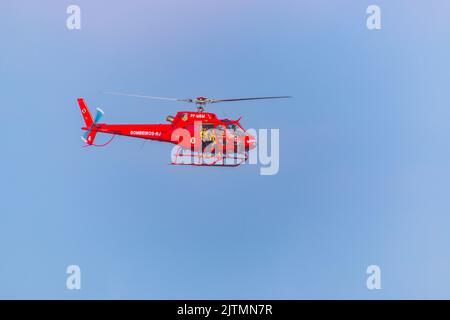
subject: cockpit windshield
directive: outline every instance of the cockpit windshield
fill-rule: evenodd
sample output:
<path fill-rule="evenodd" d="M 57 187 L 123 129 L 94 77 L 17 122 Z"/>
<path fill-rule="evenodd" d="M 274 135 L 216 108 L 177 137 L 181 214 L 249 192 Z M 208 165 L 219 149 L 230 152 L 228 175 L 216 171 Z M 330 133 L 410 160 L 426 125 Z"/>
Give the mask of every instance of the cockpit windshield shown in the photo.
<path fill-rule="evenodd" d="M 230 123 L 228 124 L 227 125 L 227 130 L 231 131 L 230 133 L 235 135 L 238 136 L 244 136 L 245 134 L 245 133 L 242 128 L 238 125 L 234 123 Z"/>

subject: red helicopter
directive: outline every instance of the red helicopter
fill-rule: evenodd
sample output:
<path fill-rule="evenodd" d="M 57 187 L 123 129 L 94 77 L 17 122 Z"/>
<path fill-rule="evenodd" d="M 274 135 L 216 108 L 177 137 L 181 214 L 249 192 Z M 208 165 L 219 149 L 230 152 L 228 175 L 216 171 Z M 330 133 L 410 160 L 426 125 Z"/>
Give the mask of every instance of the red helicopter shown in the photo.
<path fill-rule="evenodd" d="M 110 94 L 130 96 L 152 99 L 192 103 L 196 104 L 197 112 L 187 111 L 180 111 L 174 116 L 167 116 L 168 124 L 113 124 L 99 123 L 104 113 L 99 107 L 93 118 L 83 98 L 77 100 L 86 125 L 80 129 L 87 131 L 81 138 L 87 145 L 100 147 L 105 146 L 111 142 L 115 135 L 127 136 L 137 138 L 167 142 L 178 145 L 172 157 L 172 164 L 177 165 L 186 164 L 190 165 L 225 166 L 237 166 L 245 162 L 248 158 L 248 151 L 256 147 L 256 138 L 246 132 L 239 122 L 241 118 L 236 120 L 220 119 L 213 113 L 205 112 L 206 104 L 252 100 L 291 98 L 287 96 L 281 96 L 223 99 L 214 99 L 203 97 L 199 97 L 191 99 L 180 99 L 117 93 L 108 93 Z M 102 145 L 93 144 L 98 132 L 112 135 L 111 139 Z"/>

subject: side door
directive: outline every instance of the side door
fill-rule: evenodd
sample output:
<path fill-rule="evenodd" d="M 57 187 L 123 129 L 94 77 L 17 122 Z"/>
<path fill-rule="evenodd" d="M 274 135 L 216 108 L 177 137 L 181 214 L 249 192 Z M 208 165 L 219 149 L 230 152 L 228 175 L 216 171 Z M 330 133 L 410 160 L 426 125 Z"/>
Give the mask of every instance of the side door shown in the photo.
<path fill-rule="evenodd" d="M 210 123 L 202 123 L 200 134 L 202 142 L 202 150 L 203 150 L 209 145 L 214 142 L 214 124 Z"/>

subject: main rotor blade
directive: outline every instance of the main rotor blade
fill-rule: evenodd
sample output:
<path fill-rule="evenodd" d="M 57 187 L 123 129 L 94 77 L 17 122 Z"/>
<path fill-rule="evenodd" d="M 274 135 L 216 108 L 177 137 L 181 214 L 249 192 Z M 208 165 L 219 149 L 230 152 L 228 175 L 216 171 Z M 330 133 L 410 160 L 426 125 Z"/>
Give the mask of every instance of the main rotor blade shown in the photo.
<path fill-rule="evenodd" d="M 183 99 L 173 98 L 163 97 L 151 96 L 135 94 L 122 93 L 118 92 L 104 92 L 105 94 L 118 95 L 123 96 L 136 97 L 149 99 L 158 100 L 175 101 L 188 102 L 192 102 L 192 99 Z"/>
<path fill-rule="evenodd" d="M 289 96 L 271 96 L 269 97 L 259 97 L 241 98 L 223 99 L 210 99 L 210 103 L 226 102 L 239 101 L 253 100 L 272 99 L 291 98 L 293 97 Z"/>

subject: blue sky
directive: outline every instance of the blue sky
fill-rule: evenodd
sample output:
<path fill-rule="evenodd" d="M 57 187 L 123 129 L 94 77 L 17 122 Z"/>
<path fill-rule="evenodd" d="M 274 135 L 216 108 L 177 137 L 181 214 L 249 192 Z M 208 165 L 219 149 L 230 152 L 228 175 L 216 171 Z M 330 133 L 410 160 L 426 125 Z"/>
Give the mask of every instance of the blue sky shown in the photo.
<path fill-rule="evenodd" d="M 450 298 L 449 212 L 450 162 L 450 81 L 448 76 L 450 49 L 450 5 L 445 1 L 238 1 L 175 0 L 114 3 L 107 1 L 41 1 L 37 3 L 5 0 L 0 3 L 2 48 L 0 56 L 3 138 L 0 191 L 0 298 L 125 299 L 168 299 L 265 298 L 269 299 L 332 298 Z M 242 125 L 247 128 L 280 128 L 280 170 L 276 176 L 260 176 L 258 167 L 249 165 L 236 168 L 175 167 L 169 165 L 171 145 L 119 137 L 105 148 L 83 148 L 80 138 L 82 119 L 75 99 L 83 95 L 91 109 L 100 106 L 105 112 L 105 123 L 159 123 L 186 105 L 104 95 L 100 91 L 119 91 L 170 97 L 232 97 L 266 95 L 293 95 L 294 100 L 251 102 L 212 106 L 209 110 L 221 117 L 242 118 Z M 66 30 L 66 7 L 75 2 L 82 10 L 82 30 Z M 366 27 L 366 7 L 374 3 L 381 7 L 382 30 L 370 32 Z M 75 263 L 82 269 L 82 290 L 66 290 L 66 268 Z M 382 269 L 382 290 L 366 289 L 366 268 L 373 263 Z"/>

